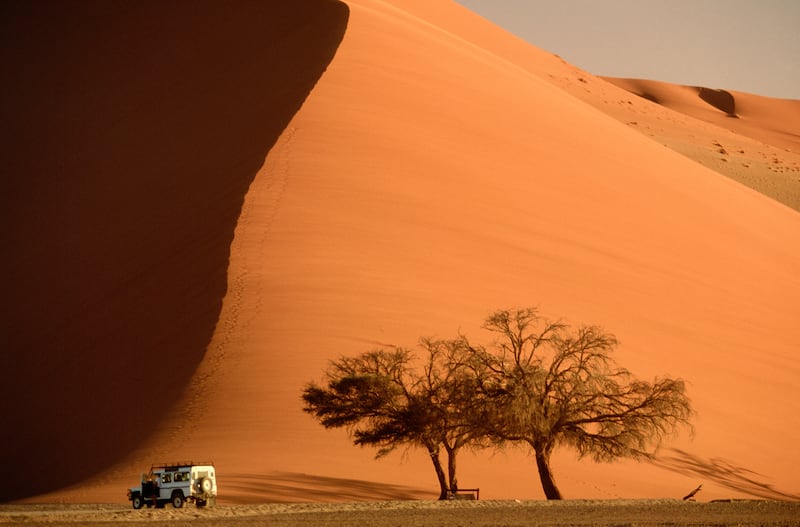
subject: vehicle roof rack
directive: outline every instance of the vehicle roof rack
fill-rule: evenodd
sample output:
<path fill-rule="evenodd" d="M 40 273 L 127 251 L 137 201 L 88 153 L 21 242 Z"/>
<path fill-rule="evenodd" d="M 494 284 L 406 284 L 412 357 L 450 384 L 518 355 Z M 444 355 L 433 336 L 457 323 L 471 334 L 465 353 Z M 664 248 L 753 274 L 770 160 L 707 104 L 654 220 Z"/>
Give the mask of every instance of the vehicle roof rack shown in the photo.
<path fill-rule="evenodd" d="M 177 461 L 179 462 L 159 463 L 155 463 L 151 465 L 151 470 L 156 469 L 176 470 L 181 467 L 190 466 L 214 466 L 214 463 L 209 461 Z"/>

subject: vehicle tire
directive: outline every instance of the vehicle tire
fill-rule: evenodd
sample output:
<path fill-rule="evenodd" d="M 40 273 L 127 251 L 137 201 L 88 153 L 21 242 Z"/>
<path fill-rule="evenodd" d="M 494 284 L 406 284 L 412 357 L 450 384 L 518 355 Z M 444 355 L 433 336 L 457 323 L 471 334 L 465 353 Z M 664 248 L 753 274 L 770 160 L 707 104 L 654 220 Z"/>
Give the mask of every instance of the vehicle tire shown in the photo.
<path fill-rule="evenodd" d="M 196 502 L 196 507 L 201 508 L 205 507 L 207 503 L 206 500 L 201 499 L 197 499 Z"/>
<path fill-rule="evenodd" d="M 174 508 L 182 508 L 185 500 L 183 495 L 181 491 L 177 491 L 172 494 L 171 502 Z"/>
<path fill-rule="evenodd" d="M 144 503 L 141 495 L 137 493 L 135 493 L 132 497 L 131 501 L 134 509 L 141 509 Z"/>
<path fill-rule="evenodd" d="M 199 490 L 205 494 L 207 494 L 211 492 L 213 486 L 212 482 L 210 478 L 203 478 L 198 482 L 198 486 Z"/>

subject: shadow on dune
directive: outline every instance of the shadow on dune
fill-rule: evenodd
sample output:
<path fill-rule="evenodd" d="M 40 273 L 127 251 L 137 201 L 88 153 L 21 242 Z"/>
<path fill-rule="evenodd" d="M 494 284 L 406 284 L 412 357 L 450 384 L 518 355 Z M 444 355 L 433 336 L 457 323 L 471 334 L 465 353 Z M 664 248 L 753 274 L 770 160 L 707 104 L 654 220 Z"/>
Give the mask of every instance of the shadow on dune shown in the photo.
<path fill-rule="evenodd" d="M 735 99 L 731 93 L 725 90 L 718 90 L 701 87 L 699 90 L 698 94 L 701 99 L 710 105 L 727 114 L 728 117 L 737 118 Z"/>
<path fill-rule="evenodd" d="M 330 62 L 345 32 L 349 10 L 336 0 L 272 1 L 161 1 L 97 2 L 4 2 L 0 8 L 0 48 L 2 140 L 0 193 L 2 214 L 2 378 L 0 396 L 0 501 L 30 496 L 83 480 L 137 447 L 180 396 L 206 349 L 225 295 L 230 242 L 245 193 L 268 152 Z"/>
<path fill-rule="evenodd" d="M 319 502 L 354 501 L 372 501 L 434 499 L 436 494 L 404 486 L 360 480 L 329 477 L 287 472 L 277 472 L 268 474 L 230 474 L 220 481 L 220 499 L 228 504 Z"/>
<path fill-rule="evenodd" d="M 668 454 L 658 456 L 654 463 L 658 466 L 689 476 L 701 478 L 705 481 L 710 481 L 735 491 L 766 499 L 790 501 L 800 501 L 800 495 L 784 492 L 763 481 L 763 476 L 746 468 L 740 467 L 727 460 L 717 458 L 705 459 L 679 449 L 670 449 Z"/>
<path fill-rule="evenodd" d="M 641 92 L 636 92 L 636 95 L 650 101 L 660 105 L 664 103 L 663 102 L 659 97 L 649 92 L 643 91 Z"/>

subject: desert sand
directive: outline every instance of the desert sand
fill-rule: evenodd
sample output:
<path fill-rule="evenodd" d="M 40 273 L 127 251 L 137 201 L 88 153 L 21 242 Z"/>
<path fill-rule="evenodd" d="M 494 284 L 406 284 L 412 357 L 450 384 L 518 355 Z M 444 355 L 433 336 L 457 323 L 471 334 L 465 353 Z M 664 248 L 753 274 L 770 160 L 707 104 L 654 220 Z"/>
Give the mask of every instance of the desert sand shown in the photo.
<path fill-rule="evenodd" d="M 676 498 L 704 483 L 699 499 L 744 498 L 799 500 L 800 422 L 798 347 L 800 337 L 800 228 L 796 102 L 733 93 L 734 109 L 691 88 L 598 78 L 521 41 L 449 0 L 309 0 L 304 3 L 243 3 L 223 12 L 212 2 L 167 9 L 139 2 L 123 13 L 99 2 L 60 12 L 58 6 L 8 7 L 15 61 L 4 63 L 6 121 L 3 189 L 7 255 L 4 339 L 10 352 L 2 389 L 2 495 L 28 502 L 124 502 L 125 491 L 153 461 L 195 458 L 217 463 L 222 505 L 274 502 L 410 500 L 436 497 L 436 481 L 425 455 L 413 450 L 375 461 L 373 451 L 352 447 L 345 431 L 326 431 L 301 411 L 300 392 L 332 359 L 386 344 L 413 347 L 420 336 L 453 336 L 461 331 L 480 342 L 482 318 L 496 308 L 537 305 L 549 317 L 602 325 L 622 341 L 617 360 L 642 378 L 667 375 L 685 378 L 696 410 L 695 433 L 677 437 L 654 463 L 595 464 L 558 450 L 552 463 L 559 486 L 568 498 Z M 458 480 L 487 499 L 538 500 L 543 496 L 528 452 L 512 450 L 461 455 Z"/>
<path fill-rule="evenodd" d="M 393 526 L 433 527 L 458 525 L 506 527 L 539 526 L 602 526 L 627 525 L 670 526 L 693 525 L 780 526 L 784 527 L 800 525 L 800 503 L 752 500 L 707 503 L 685 502 L 673 500 L 573 500 L 561 502 L 527 501 L 442 501 L 386 501 L 369 503 L 237 505 L 203 509 L 190 508 L 174 509 L 133 510 L 114 504 L 54 505 L 0 505 L 0 523 L 24 523 L 31 526 L 52 524 L 108 526 L 119 525 L 151 525 L 155 522 L 167 522 L 171 525 L 213 526 L 264 525 L 287 527 L 314 525 L 334 527 L 368 525 L 376 527 Z"/>

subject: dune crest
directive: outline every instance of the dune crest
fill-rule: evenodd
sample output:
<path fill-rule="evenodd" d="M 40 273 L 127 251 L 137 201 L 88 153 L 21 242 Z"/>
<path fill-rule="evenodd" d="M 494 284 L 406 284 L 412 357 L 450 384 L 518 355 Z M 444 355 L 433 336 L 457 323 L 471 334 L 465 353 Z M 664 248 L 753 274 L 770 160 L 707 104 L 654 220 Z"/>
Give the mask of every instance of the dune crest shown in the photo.
<path fill-rule="evenodd" d="M 800 101 L 770 98 L 740 92 L 676 85 L 652 80 L 599 78 L 573 68 L 567 75 L 552 77 L 555 84 L 613 118 L 657 142 L 701 164 L 757 191 L 800 212 Z M 731 112 L 735 112 L 736 118 L 731 118 Z"/>
<path fill-rule="evenodd" d="M 702 87 L 699 90 L 699 97 L 706 102 L 724 113 L 729 117 L 738 118 L 736 111 L 736 104 L 734 96 L 728 91 L 720 89 L 713 89 Z"/>
<path fill-rule="evenodd" d="M 703 87 L 680 86 L 657 81 L 638 79 L 624 79 L 603 77 L 603 79 L 627 91 L 684 114 L 718 126 L 759 142 L 796 153 L 800 150 L 800 100 L 778 99 L 733 91 Z"/>
<path fill-rule="evenodd" d="M 3 4 L 3 176 L 0 188 L 4 228 L 2 275 L 5 280 L 3 338 L 5 351 L 0 397 L 1 462 L 5 475 L 0 483 L 1 500 L 23 497 L 83 481 L 139 448 L 166 418 L 172 405 L 180 400 L 213 335 L 226 291 L 229 248 L 245 194 L 267 154 L 328 63 L 345 29 L 346 5 L 322 0 L 311 17 L 303 6 L 240 2 L 226 7 L 209 1 L 193 2 L 189 13 L 184 5 L 145 1 L 122 5 L 88 1 L 77 4 Z M 302 61 L 284 60 L 287 51 L 302 57 Z"/>
<path fill-rule="evenodd" d="M 136 451 L 93 482 L 37 499 L 115 500 L 151 458 L 210 457 L 218 464 L 221 502 L 369 500 L 376 490 L 435 499 L 437 489 L 429 461 L 417 450 L 375 461 L 372 451 L 354 448 L 342 431 L 326 431 L 301 411 L 300 393 L 305 382 L 319 378 L 329 360 L 386 343 L 412 347 L 421 335 L 453 336 L 461 330 L 477 341 L 488 338 L 478 329 L 485 315 L 496 308 L 538 304 L 546 315 L 605 326 L 622 340 L 618 362 L 645 379 L 665 373 L 688 380 L 697 415 L 695 438 L 681 437 L 673 445 L 697 459 L 717 458 L 758 473 L 771 488 L 796 495 L 800 405 L 792 395 L 800 373 L 795 357 L 799 333 L 800 214 L 665 147 L 575 96 L 579 90 L 596 99 L 600 92 L 631 95 L 511 36 L 451 2 L 350 0 L 346 31 L 332 61 L 275 143 L 247 190 L 230 247 L 227 289 L 209 346 L 181 402 Z M 629 462 L 600 465 L 558 451 L 552 463 L 562 491 L 569 498 L 679 497 L 697 486 L 697 474 Z M 533 460 L 523 451 L 462 455 L 459 468 L 461 485 L 481 487 L 481 498 L 542 498 Z M 751 495 L 710 480 L 702 499 Z M 648 117 L 674 116 L 675 112 L 644 102 L 631 105 Z M 348 481 L 338 495 L 325 482 Z M 376 482 L 373 489 L 358 491 L 363 481 Z M 688 117 L 681 126 L 699 127 Z"/>
<path fill-rule="evenodd" d="M 723 112 L 699 98 L 699 92 L 710 88 L 680 86 L 663 82 L 639 79 L 619 79 L 598 77 L 569 64 L 559 57 L 539 49 L 470 13 L 453 17 L 445 3 L 403 2 L 439 29 L 455 35 L 475 46 L 477 53 L 494 55 L 495 60 L 510 63 L 555 85 L 606 114 L 660 143 L 697 162 L 800 212 L 800 137 L 800 101 L 770 98 L 741 92 L 728 91 L 734 99 L 738 119 L 731 119 Z M 643 98 L 657 103 L 661 108 L 652 107 Z M 629 97 L 632 92 L 640 97 Z"/>

